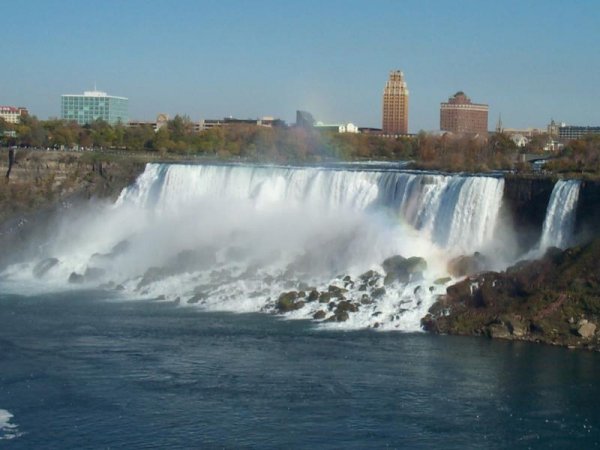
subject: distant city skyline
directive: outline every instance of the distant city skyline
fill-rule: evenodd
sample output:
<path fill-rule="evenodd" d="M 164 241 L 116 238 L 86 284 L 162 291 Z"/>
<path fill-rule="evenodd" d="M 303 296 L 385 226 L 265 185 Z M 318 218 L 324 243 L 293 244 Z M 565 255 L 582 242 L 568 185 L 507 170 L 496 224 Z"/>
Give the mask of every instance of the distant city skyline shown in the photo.
<path fill-rule="evenodd" d="M 293 124 L 296 110 L 310 111 L 316 119 L 328 123 L 352 123 L 367 127 L 381 127 L 382 89 L 391 70 L 402 69 L 410 86 L 409 132 L 439 129 L 439 106 L 452 92 L 467 91 L 470 97 L 489 105 L 489 127 L 493 127 L 501 113 L 505 127 L 545 127 L 551 119 L 577 125 L 600 125 L 600 85 L 597 81 L 600 61 L 592 56 L 599 37 L 600 2 L 590 1 L 451 1 L 307 1 L 297 4 L 267 0 L 261 2 L 180 0 L 171 4 L 156 0 L 105 1 L 100 3 L 31 0 L 23 3 L 7 2 L 3 7 L 3 69 L 0 73 L 0 105 L 23 105 L 40 118 L 61 117 L 60 95 L 96 89 L 129 98 L 129 117 L 133 120 L 151 120 L 160 112 L 187 115 L 193 120 L 224 117 L 255 118 L 272 115 Z"/>

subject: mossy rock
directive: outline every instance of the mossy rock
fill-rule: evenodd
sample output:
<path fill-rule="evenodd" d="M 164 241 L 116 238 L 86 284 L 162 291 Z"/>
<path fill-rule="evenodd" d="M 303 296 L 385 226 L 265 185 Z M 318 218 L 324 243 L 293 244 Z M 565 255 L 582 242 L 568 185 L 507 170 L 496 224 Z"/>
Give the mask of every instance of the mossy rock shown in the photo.
<path fill-rule="evenodd" d="M 326 316 L 326 312 L 322 310 L 319 310 L 315 312 L 312 317 L 316 320 L 321 320 L 325 318 Z"/>

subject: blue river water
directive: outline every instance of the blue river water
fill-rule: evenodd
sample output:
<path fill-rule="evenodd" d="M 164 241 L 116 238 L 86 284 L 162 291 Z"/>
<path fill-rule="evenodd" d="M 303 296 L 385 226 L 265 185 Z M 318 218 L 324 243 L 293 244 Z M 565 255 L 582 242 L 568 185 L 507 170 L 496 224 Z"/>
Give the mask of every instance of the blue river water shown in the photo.
<path fill-rule="evenodd" d="M 210 313 L 159 302 L 121 300 L 101 291 L 73 291 L 66 293 L 31 296 L 0 295 L 0 411 L 12 416 L 0 428 L 0 448 L 261 448 L 322 448 L 326 449 L 405 448 L 588 448 L 600 446 L 600 354 L 531 344 L 423 334 L 365 331 L 340 332 L 320 330 L 308 321 L 290 321 L 267 315 Z"/>

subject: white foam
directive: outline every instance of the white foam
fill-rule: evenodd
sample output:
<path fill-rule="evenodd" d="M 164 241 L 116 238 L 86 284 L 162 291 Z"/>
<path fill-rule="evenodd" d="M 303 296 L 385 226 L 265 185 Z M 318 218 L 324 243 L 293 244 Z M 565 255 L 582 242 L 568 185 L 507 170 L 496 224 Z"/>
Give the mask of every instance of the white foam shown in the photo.
<path fill-rule="evenodd" d="M 6 410 L 0 408 L 0 440 L 8 440 L 15 439 L 23 434 L 18 430 L 18 425 L 12 423 L 13 414 Z"/>

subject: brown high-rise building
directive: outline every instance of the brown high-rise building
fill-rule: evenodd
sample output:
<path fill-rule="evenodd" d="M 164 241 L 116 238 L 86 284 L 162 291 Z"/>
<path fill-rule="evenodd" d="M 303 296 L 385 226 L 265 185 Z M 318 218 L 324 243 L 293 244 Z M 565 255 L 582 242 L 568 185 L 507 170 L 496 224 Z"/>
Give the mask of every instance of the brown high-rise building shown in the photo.
<path fill-rule="evenodd" d="M 469 133 L 487 134 L 488 130 L 488 105 L 472 103 L 470 99 L 461 91 L 459 91 L 445 103 L 441 103 L 440 114 L 440 129 L 444 131 L 449 131 L 456 134 Z"/>
<path fill-rule="evenodd" d="M 383 116 L 382 125 L 383 133 L 389 135 L 408 134 L 408 107 L 409 93 L 404 77 L 403 72 L 399 71 L 392 71 L 386 84 L 383 95 Z"/>

